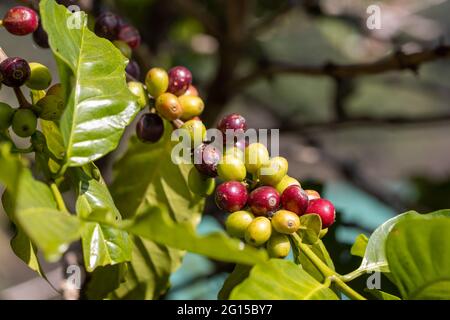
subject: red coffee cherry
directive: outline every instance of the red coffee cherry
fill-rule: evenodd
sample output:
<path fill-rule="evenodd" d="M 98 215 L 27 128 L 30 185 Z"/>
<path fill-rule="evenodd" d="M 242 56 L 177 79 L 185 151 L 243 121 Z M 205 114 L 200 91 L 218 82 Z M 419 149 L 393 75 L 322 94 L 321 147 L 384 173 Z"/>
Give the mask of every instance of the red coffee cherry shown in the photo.
<path fill-rule="evenodd" d="M 242 116 L 236 113 L 234 113 L 226 116 L 221 119 L 218 124 L 217 127 L 224 135 L 226 134 L 226 130 L 233 130 L 237 131 L 244 132 L 247 130 L 246 119 Z"/>
<path fill-rule="evenodd" d="M 263 186 L 256 189 L 251 192 L 248 199 L 248 203 L 253 213 L 258 216 L 266 216 L 273 212 L 277 210 L 280 204 L 280 196 L 278 192 L 273 187 L 267 186 Z"/>
<path fill-rule="evenodd" d="M 22 6 L 17 6 L 10 9 L 5 15 L 3 19 L 3 25 L 10 33 L 18 36 L 22 36 L 30 34 L 34 32 L 38 27 L 39 23 L 39 19 L 37 13 L 33 10 L 29 8 Z"/>
<path fill-rule="evenodd" d="M 139 47 L 141 43 L 141 37 L 139 31 L 134 27 L 130 25 L 125 25 L 120 28 L 120 30 L 118 34 L 118 39 L 125 42 L 133 49 L 135 49 Z"/>
<path fill-rule="evenodd" d="M 30 66 L 27 61 L 21 58 L 17 57 L 10 57 L 0 62 L 0 73 L 2 77 L 2 83 L 10 87 L 19 87 L 23 85 L 29 79 L 31 72 Z"/>
<path fill-rule="evenodd" d="M 177 95 L 175 96 L 180 96 L 184 94 L 192 83 L 192 75 L 190 71 L 186 68 L 182 66 L 177 66 L 169 70 L 168 76 L 169 74 L 169 83 L 168 92 Z"/>
<path fill-rule="evenodd" d="M 309 200 L 318 199 L 322 198 L 321 197 L 319 193 L 317 191 L 313 190 L 305 190 L 306 194 L 307 192 L 308 198 Z"/>
<path fill-rule="evenodd" d="M 314 213 L 319 215 L 321 217 L 322 223 L 322 229 L 328 228 L 329 227 L 334 223 L 336 214 L 334 205 L 328 200 L 324 199 L 320 198 L 322 199 L 314 199 L 310 201 L 307 209 L 306 212 L 308 214 Z"/>
<path fill-rule="evenodd" d="M 299 215 L 303 215 L 307 210 L 309 201 L 307 193 L 298 185 L 291 185 L 285 189 L 281 196 L 281 200 L 282 206 L 285 210 L 291 211 Z"/>
<path fill-rule="evenodd" d="M 242 183 L 235 181 L 229 181 L 219 185 L 216 190 L 215 197 L 215 202 L 220 209 L 230 212 L 240 211 L 246 204 L 248 197 L 247 189 Z"/>

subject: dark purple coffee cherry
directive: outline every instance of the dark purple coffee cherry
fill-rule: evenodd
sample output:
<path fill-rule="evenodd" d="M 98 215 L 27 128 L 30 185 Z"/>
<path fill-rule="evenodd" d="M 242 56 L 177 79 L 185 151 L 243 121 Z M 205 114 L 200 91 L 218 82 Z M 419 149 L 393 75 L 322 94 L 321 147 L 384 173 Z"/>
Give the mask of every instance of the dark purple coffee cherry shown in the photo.
<path fill-rule="evenodd" d="M 223 210 L 229 212 L 233 212 L 241 210 L 246 204 L 248 196 L 247 190 L 245 186 L 241 182 L 233 181 L 229 181 L 219 185 L 216 190 L 215 197 L 215 201 L 218 207 Z"/>
<path fill-rule="evenodd" d="M 48 35 L 46 31 L 43 28 L 41 23 L 39 23 L 39 25 L 35 32 L 33 34 L 33 39 L 36 44 L 40 47 L 45 49 L 49 48 Z"/>
<path fill-rule="evenodd" d="M 169 74 L 169 83 L 168 92 L 169 92 L 177 96 L 180 96 L 184 94 L 192 83 L 192 75 L 190 71 L 186 68 L 182 66 L 177 66 L 169 70 L 168 76 Z"/>
<path fill-rule="evenodd" d="M 139 64 L 135 61 L 134 60 L 130 60 L 126 68 L 126 70 L 127 74 L 137 80 L 141 78 L 140 77 L 141 72 Z"/>
<path fill-rule="evenodd" d="M 137 136 L 141 142 L 148 143 L 154 143 L 161 139 L 164 132 L 164 124 L 162 119 L 159 115 L 151 113 L 146 114 L 142 115 L 137 124 L 136 128 L 136 132 Z"/>
<path fill-rule="evenodd" d="M 96 20 L 94 30 L 97 35 L 104 38 L 111 40 L 117 40 L 119 32 L 120 32 L 121 20 L 119 16 L 111 12 L 103 12 Z"/>
<path fill-rule="evenodd" d="M 39 20 L 38 14 L 32 9 L 22 6 L 17 6 L 10 9 L 5 15 L 3 19 L 3 25 L 10 33 L 18 36 L 22 36 L 30 34 L 34 32 L 38 28 Z"/>
<path fill-rule="evenodd" d="M 211 144 L 202 144 L 194 150 L 194 164 L 197 170 L 203 174 L 210 177 L 217 177 L 217 166 L 221 158 L 221 154 L 220 150 L 215 147 Z"/>
<path fill-rule="evenodd" d="M 251 192 L 248 198 L 248 203 L 251 210 L 255 215 L 260 216 L 266 216 L 273 212 L 277 210 L 280 204 L 280 196 L 276 189 L 272 187 L 268 186 L 263 186 L 256 189 Z"/>
<path fill-rule="evenodd" d="M 130 25 L 125 25 L 120 28 L 118 35 L 118 39 L 127 43 L 130 48 L 135 49 L 139 47 L 141 43 L 141 37 L 139 31 L 134 27 Z"/>
<path fill-rule="evenodd" d="M 23 85 L 29 79 L 31 72 L 30 67 L 27 61 L 21 58 L 17 57 L 10 57 L 3 60 L 0 64 L 0 73 L 2 77 L 2 83 L 10 87 L 19 87 Z"/>
<path fill-rule="evenodd" d="M 233 130 L 243 132 L 245 132 L 247 129 L 246 121 L 244 117 L 236 113 L 234 113 L 226 116 L 221 119 L 218 124 L 217 129 L 218 129 L 224 134 L 226 134 L 226 130 Z"/>
<path fill-rule="evenodd" d="M 303 215 L 306 211 L 308 207 L 309 202 L 308 195 L 300 186 L 296 185 L 291 185 L 284 190 L 281 196 L 281 202 L 283 209 L 294 212 L 298 215 Z"/>

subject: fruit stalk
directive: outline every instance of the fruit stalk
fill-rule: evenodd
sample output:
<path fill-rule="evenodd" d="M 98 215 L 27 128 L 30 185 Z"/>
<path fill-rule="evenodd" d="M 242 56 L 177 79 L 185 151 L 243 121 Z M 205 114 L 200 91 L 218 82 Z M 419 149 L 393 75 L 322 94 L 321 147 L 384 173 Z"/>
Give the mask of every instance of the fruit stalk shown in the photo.
<path fill-rule="evenodd" d="M 66 209 L 65 203 L 61 194 L 56 184 L 57 183 L 51 183 L 50 186 L 52 192 L 54 197 L 57 204 L 58 210 L 66 212 L 68 212 L 67 207 Z"/>

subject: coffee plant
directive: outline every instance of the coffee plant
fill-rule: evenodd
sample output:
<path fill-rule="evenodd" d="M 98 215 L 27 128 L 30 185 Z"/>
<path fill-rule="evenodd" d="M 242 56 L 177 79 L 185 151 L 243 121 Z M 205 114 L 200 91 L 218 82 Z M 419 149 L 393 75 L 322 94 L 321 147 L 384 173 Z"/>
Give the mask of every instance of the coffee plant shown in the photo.
<path fill-rule="evenodd" d="M 38 252 L 51 263 L 60 260 L 74 241 L 81 243 L 83 263 L 87 276 L 81 290 L 83 299 L 157 299 L 170 288 L 169 277 L 180 265 L 186 251 L 236 265 L 219 294 L 219 299 L 336 299 L 347 298 L 361 300 L 371 296 L 378 299 L 450 299 L 450 209 L 426 214 L 407 212 L 390 219 L 376 229 L 369 239 L 360 234 L 350 252 L 362 258 L 360 267 L 349 274 L 338 273 L 322 240 L 335 221 L 336 211 L 333 204 L 314 190 L 304 190 L 298 180 L 288 175 L 288 161 L 282 156 L 271 157 L 265 144 L 235 138 L 248 130 L 245 118 L 238 114 L 227 115 L 216 125 L 224 140 L 212 142 L 200 117 L 206 106 L 192 82 L 193 76 L 187 68 L 178 65 L 167 71 L 156 66 L 147 71 L 144 83 L 139 82 L 141 69 L 131 58 L 141 42 L 139 32 L 119 16 L 111 12 L 101 13 L 91 25 L 85 12 L 72 13 L 52 0 L 41 0 L 38 12 L 22 6 L 10 8 L 1 24 L 7 31 L 17 36 L 32 35 L 36 45 L 51 49 L 58 66 L 59 82 L 54 82 L 47 66 L 1 51 L 0 71 L 3 90 L 13 90 L 18 99 L 17 107 L 0 102 L 0 182 L 5 188 L 1 202 L 17 233 L 10 242 L 13 252 L 33 270 L 45 279 Z M 108 187 L 94 162 L 117 148 L 125 129 L 138 116 L 134 135 L 128 142 L 128 148 L 114 165 L 114 181 Z M 208 196 L 213 197 L 218 210 L 224 212 L 226 231 L 200 235 L 196 232 Z M 401 297 L 376 289 L 358 292 L 351 287 L 351 280 L 375 271 L 381 272 L 397 287 Z M 172 158 L 174 131 L 187 135 L 189 155 L 196 164 L 176 163 Z M 29 148 L 16 147 L 14 136 L 29 139 Z M 77 195 L 74 203 L 67 202 L 61 194 L 70 190 Z M 22 90 L 25 85 L 32 95 L 27 99 Z"/>

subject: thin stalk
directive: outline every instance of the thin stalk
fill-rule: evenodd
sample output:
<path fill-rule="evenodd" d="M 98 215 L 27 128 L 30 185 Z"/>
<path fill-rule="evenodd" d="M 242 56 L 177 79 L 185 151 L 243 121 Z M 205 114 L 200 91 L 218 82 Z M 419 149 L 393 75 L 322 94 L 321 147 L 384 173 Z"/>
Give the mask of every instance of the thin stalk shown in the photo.
<path fill-rule="evenodd" d="M 66 207 L 62 196 L 56 184 L 57 183 L 51 183 L 50 186 L 52 192 L 54 197 L 57 204 L 57 209 L 63 211 L 68 212 L 67 208 Z"/>

